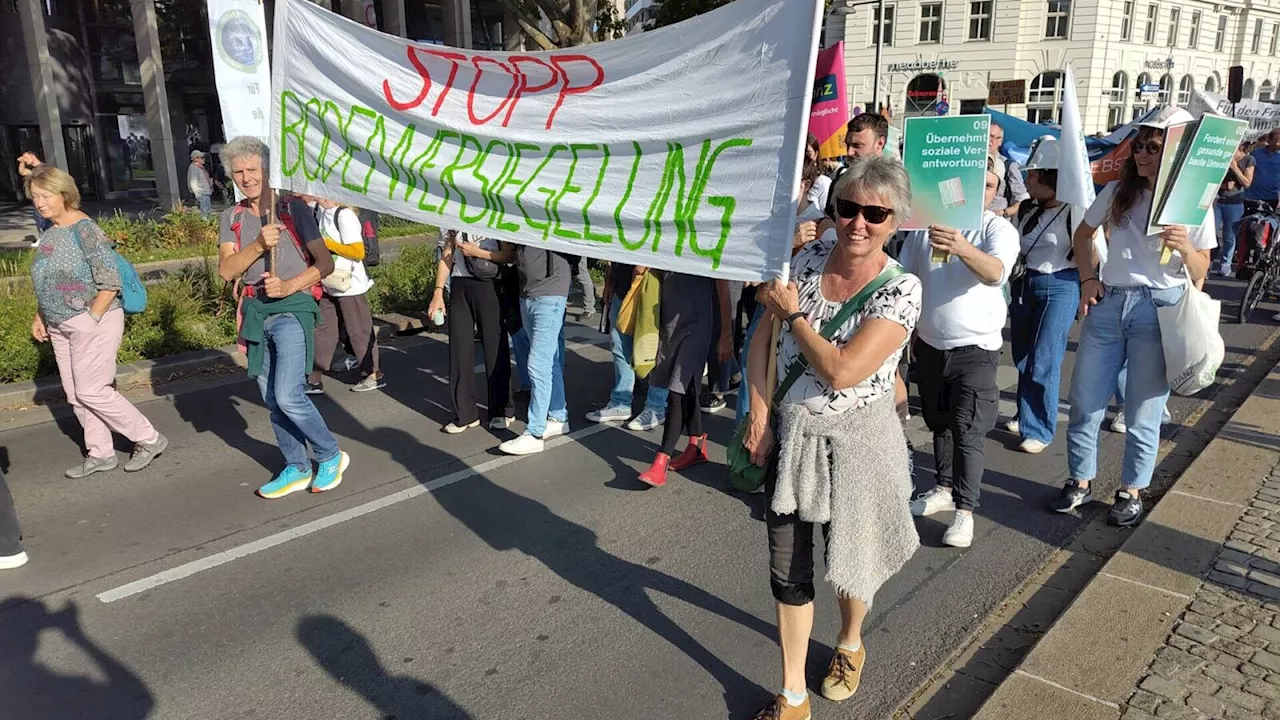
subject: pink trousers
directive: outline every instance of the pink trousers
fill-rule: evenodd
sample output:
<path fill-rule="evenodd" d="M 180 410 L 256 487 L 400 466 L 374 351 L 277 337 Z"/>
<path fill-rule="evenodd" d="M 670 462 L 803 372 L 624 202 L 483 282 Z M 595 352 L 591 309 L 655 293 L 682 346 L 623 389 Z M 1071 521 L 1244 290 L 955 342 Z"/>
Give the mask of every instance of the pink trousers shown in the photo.
<path fill-rule="evenodd" d="M 124 329 L 124 311 L 117 309 L 109 312 L 97 323 L 87 311 L 48 329 L 59 372 L 67 399 L 84 429 L 84 441 L 90 457 L 107 458 L 114 456 L 112 430 L 136 443 L 149 443 L 158 439 L 158 433 L 147 419 L 115 389 L 116 360 Z"/>

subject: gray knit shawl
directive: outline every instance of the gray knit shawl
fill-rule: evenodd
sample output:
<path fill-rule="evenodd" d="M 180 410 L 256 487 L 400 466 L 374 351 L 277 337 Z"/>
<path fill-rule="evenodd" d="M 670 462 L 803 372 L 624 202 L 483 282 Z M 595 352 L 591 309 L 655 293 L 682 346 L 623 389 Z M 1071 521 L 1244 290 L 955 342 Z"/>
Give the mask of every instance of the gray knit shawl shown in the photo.
<path fill-rule="evenodd" d="M 856 598 L 871 605 L 880 586 L 901 569 L 919 546 L 919 538 L 908 507 L 912 490 L 906 437 L 894 406 L 893 393 L 887 393 L 867 406 L 835 415 L 814 415 L 802 406 L 785 404 L 778 410 L 779 458 L 776 487 L 771 503 L 772 511 L 783 516 L 798 512 L 800 521 L 830 524 L 827 546 L 827 579 L 842 596 Z"/>

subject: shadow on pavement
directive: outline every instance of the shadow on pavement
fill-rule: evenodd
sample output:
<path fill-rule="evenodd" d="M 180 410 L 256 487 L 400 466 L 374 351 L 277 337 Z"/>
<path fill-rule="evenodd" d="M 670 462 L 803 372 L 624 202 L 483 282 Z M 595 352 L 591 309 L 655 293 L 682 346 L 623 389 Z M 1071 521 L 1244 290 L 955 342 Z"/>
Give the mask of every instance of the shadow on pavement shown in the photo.
<path fill-rule="evenodd" d="M 69 720 L 73 718 L 109 718 L 123 720 L 149 717 L 155 703 L 151 692 L 139 677 L 90 639 L 80 625 L 78 608 L 74 601 L 54 613 L 41 601 L 22 597 L 11 597 L 0 603 L 5 609 L 0 630 L 0 693 L 3 716 L 26 720 Z M 42 633 L 55 630 L 91 662 L 101 681 L 89 676 L 63 674 L 38 662 L 36 655 Z"/>
<path fill-rule="evenodd" d="M 302 618 L 297 624 L 296 635 L 300 643 L 332 678 L 357 693 L 376 709 L 384 720 L 412 720 L 421 718 L 435 720 L 470 720 L 471 716 L 435 686 L 408 675 L 395 675 L 383 666 L 368 639 L 341 620 L 327 615 L 312 615 Z"/>

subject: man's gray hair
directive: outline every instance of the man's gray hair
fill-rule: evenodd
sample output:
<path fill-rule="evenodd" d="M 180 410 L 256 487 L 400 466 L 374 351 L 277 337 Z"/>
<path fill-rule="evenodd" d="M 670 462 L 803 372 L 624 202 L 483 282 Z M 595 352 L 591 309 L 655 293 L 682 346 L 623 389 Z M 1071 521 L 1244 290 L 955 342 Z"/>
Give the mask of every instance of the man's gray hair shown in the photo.
<path fill-rule="evenodd" d="M 256 156 L 261 159 L 261 167 L 265 172 L 269 166 L 269 149 L 267 145 L 255 137 L 249 136 L 238 136 L 223 145 L 219 152 L 220 161 L 226 173 L 231 174 L 231 162 L 241 157 Z"/>
<path fill-rule="evenodd" d="M 837 181 L 833 190 L 837 199 L 849 199 L 850 195 L 877 196 L 888 202 L 894 213 L 893 221 L 896 226 L 905 222 L 909 216 L 911 203 L 911 189 L 907 174 L 901 163 L 894 158 L 882 155 L 869 155 L 855 158 L 847 170 Z"/>

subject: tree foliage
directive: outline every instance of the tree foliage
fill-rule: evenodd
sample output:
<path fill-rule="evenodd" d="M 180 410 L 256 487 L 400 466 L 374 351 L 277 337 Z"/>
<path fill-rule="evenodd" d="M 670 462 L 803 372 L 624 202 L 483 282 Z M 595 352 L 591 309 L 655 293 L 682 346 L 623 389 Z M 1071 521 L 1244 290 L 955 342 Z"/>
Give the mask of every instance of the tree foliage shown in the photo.
<path fill-rule="evenodd" d="M 553 50 L 619 38 L 623 35 L 624 24 L 612 0 L 501 0 L 502 7 L 516 22 L 527 39 L 542 50 Z"/>
<path fill-rule="evenodd" d="M 731 0 L 663 0 L 658 6 L 653 27 L 663 27 L 681 22 L 724 5 Z"/>

